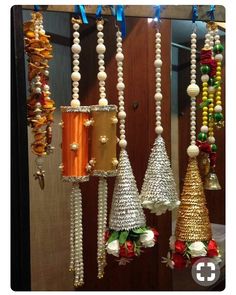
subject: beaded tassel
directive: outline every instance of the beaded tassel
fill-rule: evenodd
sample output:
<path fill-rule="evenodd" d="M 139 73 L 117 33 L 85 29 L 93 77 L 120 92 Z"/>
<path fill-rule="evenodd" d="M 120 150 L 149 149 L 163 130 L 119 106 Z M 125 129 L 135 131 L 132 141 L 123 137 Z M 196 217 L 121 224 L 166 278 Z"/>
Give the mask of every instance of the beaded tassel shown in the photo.
<path fill-rule="evenodd" d="M 98 275 L 97 275 L 99 279 L 103 278 L 104 274 L 104 269 L 106 265 L 105 237 L 105 233 L 107 224 L 107 179 L 103 177 L 99 177 L 98 196 L 98 221 L 97 244 L 97 257 Z M 105 71 L 105 67 L 104 54 L 106 50 L 104 43 L 104 35 L 103 31 L 104 25 L 103 27 L 104 21 L 99 19 L 97 22 L 97 44 L 96 49 L 98 56 L 98 61 L 99 71 L 97 75 L 99 82 L 99 86 L 100 98 L 98 102 L 99 106 L 104 106 L 108 105 L 108 101 L 106 98 L 106 93 L 105 82 L 107 75 Z"/>
<path fill-rule="evenodd" d="M 97 250 L 98 271 L 98 277 L 99 279 L 103 278 L 104 273 L 104 269 L 106 265 L 106 261 L 105 240 L 105 235 L 107 219 L 107 179 L 102 177 L 99 178 L 98 195 L 98 235 L 97 246 L 98 252 Z"/>

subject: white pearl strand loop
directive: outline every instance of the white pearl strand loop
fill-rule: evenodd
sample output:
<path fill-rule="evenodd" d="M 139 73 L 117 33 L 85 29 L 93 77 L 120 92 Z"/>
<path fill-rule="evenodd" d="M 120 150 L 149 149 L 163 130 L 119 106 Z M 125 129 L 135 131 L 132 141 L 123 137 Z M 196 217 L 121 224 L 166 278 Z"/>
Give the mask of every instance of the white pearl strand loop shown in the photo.
<path fill-rule="evenodd" d="M 73 95 L 72 93 L 71 107 L 72 107 L 76 108 L 80 106 L 79 93 L 79 82 L 81 78 L 80 69 L 79 64 L 81 63 L 79 62 L 81 49 L 80 42 L 80 35 L 79 31 L 80 25 L 81 20 L 80 19 L 73 23 L 74 34 L 73 32 L 73 45 L 71 46 L 71 50 L 73 54 L 73 71 L 71 75 L 72 83 L 72 89 Z"/>
<path fill-rule="evenodd" d="M 161 124 L 161 103 L 163 96 L 162 97 L 161 82 L 161 70 L 162 66 L 161 51 L 161 32 L 160 34 L 159 29 L 157 26 L 156 30 L 155 41 L 156 52 L 154 64 L 155 69 L 156 83 L 156 88 L 154 98 L 155 98 L 156 108 L 156 123 L 155 132 L 159 135 L 161 135 L 163 131 L 163 128 Z"/>
<path fill-rule="evenodd" d="M 126 114 L 124 106 L 124 92 L 125 86 L 123 76 L 123 66 L 124 56 L 122 46 L 122 33 L 118 30 L 116 34 L 116 41 L 117 51 L 116 55 L 117 67 L 117 77 L 118 75 L 117 82 L 118 97 L 119 105 L 119 109 L 118 116 L 120 124 L 119 129 L 120 127 L 120 135 L 119 146 L 123 149 L 125 149 L 127 145 L 126 137 L 125 132 L 125 122 Z"/>
<path fill-rule="evenodd" d="M 196 50 L 197 46 L 196 45 L 197 39 L 197 35 L 195 31 L 195 29 L 191 35 L 191 66 L 190 75 L 191 79 L 190 84 L 187 89 L 187 92 L 190 97 L 191 101 L 190 114 L 190 143 L 191 143 L 187 150 L 187 153 L 189 157 L 196 157 L 199 153 L 199 149 L 197 145 L 196 144 L 196 96 L 199 94 L 200 90 L 197 84 L 196 83 Z"/>

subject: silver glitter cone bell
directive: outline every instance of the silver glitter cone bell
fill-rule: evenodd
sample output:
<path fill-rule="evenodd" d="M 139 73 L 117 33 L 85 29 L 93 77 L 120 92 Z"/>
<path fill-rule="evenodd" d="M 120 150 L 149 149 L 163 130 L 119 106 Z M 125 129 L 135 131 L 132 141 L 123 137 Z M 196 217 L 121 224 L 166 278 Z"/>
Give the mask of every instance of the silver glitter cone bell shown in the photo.
<path fill-rule="evenodd" d="M 140 227 L 145 226 L 146 224 L 145 216 L 143 211 L 139 194 L 136 183 L 130 163 L 126 149 L 121 149 L 118 167 L 116 180 L 114 190 L 111 210 L 109 224 L 109 228 L 118 231 L 125 230 L 129 230 Z"/>
<path fill-rule="evenodd" d="M 158 135 L 154 143 L 150 157 L 148 162 L 148 166 L 146 171 L 144 180 L 141 191 L 141 196 L 142 206 L 151 210 L 151 212 L 157 214 L 155 215 L 160 215 L 167 210 L 172 210 L 180 204 L 173 175 L 171 168 L 169 159 L 167 154 L 164 140 L 161 135 Z"/>

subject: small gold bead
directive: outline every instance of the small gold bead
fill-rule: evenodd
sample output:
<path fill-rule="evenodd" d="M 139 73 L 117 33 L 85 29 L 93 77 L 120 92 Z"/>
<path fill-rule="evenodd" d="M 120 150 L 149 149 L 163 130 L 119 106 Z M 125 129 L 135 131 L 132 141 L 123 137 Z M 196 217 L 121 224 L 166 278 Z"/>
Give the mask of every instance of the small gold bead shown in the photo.
<path fill-rule="evenodd" d="M 208 111 L 208 107 L 203 107 L 203 111 Z"/>
<path fill-rule="evenodd" d="M 218 61 L 217 64 L 217 66 L 221 66 L 221 61 Z"/>
<path fill-rule="evenodd" d="M 203 114 L 202 112 L 203 116 L 207 116 L 208 112 L 204 111 L 203 110 Z"/>
<path fill-rule="evenodd" d="M 208 93 L 205 91 L 202 93 L 202 96 L 207 98 Z"/>
<path fill-rule="evenodd" d="M 207 92 L 208 91 L 208 87 L 203 87 L 203 92 Z"/>
<path fill-rule="evenodd" d="M 223 103 L 221 101 L 217 101 L 217 105 L 221 105 Z"/>
<path fill-rule="evenodd" d="M 203 87 L 207 87 L 208 85 L 208 83 L 207 82 L 203 82 L 202 86 L 203 84 Z"/>
<path fill-rule="evenodd" d="M 204 101 L 208 100 L 207 99 L 207 96 L 203 96 L 202 99 Z"/>
<path fill-rule="evenodd" d="M 209 113 L 212 113 L 214 110 L 211 106 L 209 109 Z"/>
<path fill-rule="evenodd" d="M 203 121 L 203 126 L 207 126 L 207 121 Z"/>
<path fill-rule="evenodd" d="M 219 66 L 217 66 L 216 70 L 219 71 L 221 71 L 221 67 Z"/>
<path fill-rule="evenodd" d="M 207 116 L 203 116 L 203 121 L 206 121 L 207 120 Z"/>
<path fill-rule="evenodd" d="M 221 87 L 220 85 L 217 89 L 217 91 L 221 91 Z"/>
<path fill-rule="evenodd" d="M 219 71 L 217 71 L 216 74 L 216 76 L 221 76 L 221 72 Z"/>

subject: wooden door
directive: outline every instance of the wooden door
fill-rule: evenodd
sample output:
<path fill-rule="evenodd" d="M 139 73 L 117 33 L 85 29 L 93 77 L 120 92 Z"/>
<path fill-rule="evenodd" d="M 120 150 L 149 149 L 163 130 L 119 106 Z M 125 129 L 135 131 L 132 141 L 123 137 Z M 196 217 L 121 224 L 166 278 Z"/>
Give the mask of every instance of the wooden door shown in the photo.
<path fill-rule="evenodd" d="M 30 165 L 29 169 L 30 179 L 30 216 L 31 238 L 31 278 L 32 290 L 74 290 L 73 285 L 72 274 L 68 272 L 69 252 L 69 197 L 71 185 L 62 183 L 59 173 L 61 132 L 58 126 L 60 119 L 60 105 L 69 104 L 71 99 L 70 86 L 70 69 L 68 65 L 70 57 L 70 47 L 64 45 L 64 50 L 56 44 L 54 52 L 56 62 L 51 62 L 50 75 L 51 79 L 52 95 L 56 102 L 57 108 L 53 130 L 53 143 L 56 148 L 55 152 L 47 158 L 45 165 L 46 175 L 46 189 L 42 192 L 33 178 L 34 166 L 34 158 L 29 151 Z M 128 152 L 139 190 L 140 190 L 151 148 L 154 141 L 155 111 L 154 97 L 155 85 L 155 74 L 153 65 L 155 54 L 155 28 L 144 18 L 127 17 L 127 35 L 124 41 L 124 48 L 125 60 L 124 64 L 125 94 L 125 104 L 127 115 L 127 127 Z M 107 256 L 108 265 L 105 270 L 105 277 L 101 280 L 97 279 L 96 251 L 97 223 L 97 194 L 98 178 L 92 177 L 90 181 L 81 185 L 83 198 L 84 254 L 85 278 L 85 285 L 77 291 L 122 290 L 172 290 L 171 270 L 161 264 L 161 256 L 165 256 L 168 249 L 168 240 L 171 233 L 171 223 L 170 212 L 158 218 L 145 211 L 147 218 L 147 224 L 157 227 L 160 234 L 158 243 L 154 248 L 148 249 L 142 255 L 126 266 L 119 266 L 113 257 Z M 81 71 L 82 77 L 80 95 L 82 105 L 96 104 L 98 100 L 97 63 L 97 57 L 95 49 L 97 40 L 95 21 L 90 18 L 90 24 L 82 27 L 81 36 Z M 166 20 L 162 22 L 161 28 L 162 34 L 163 72 L 163 124 L 165 130 L 163 135 L 166 141 L 167 149 L 170 156 L 170 53 L 171 31 L 170 22 Z M 105 56 L 105 64 L 108 77 L 106 81 L 108 102 L 117 104 L 116 75 L 116 62 L 114 57 L 116 52 L 114 18 L 106 17 L 104 37 L 107 50 Z M 46 30 L 49 33 L 55 29 L 55 25 L 58 21 L 61 27 L 70 27 L 70 15 L 64 16 L 55 22 L 54 13 L 45 13 Z M 114 179 L 109 179 L 109 209 L 111 204 L 111 200 L 114 183 Z M 64 38 L 70 38 L 66 32 Z M 33 138 L 28 138 L 30 143 Z"/>

